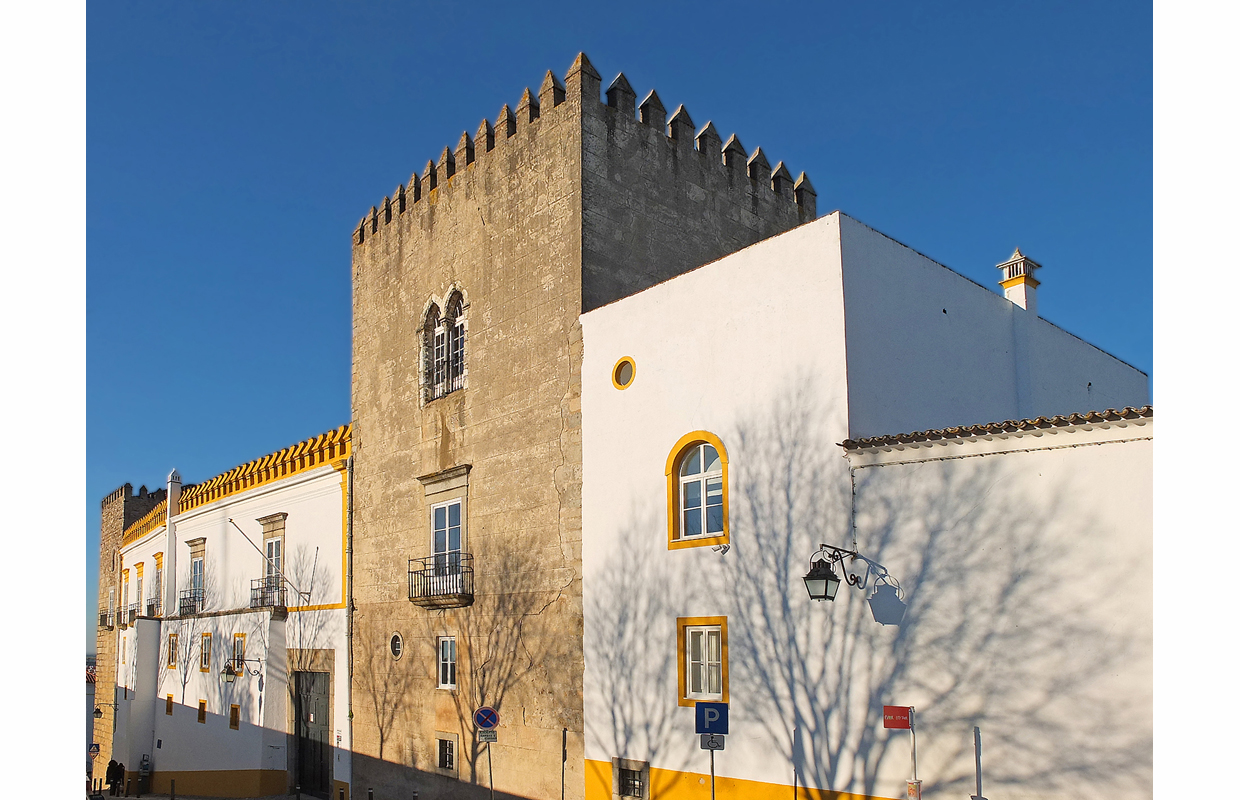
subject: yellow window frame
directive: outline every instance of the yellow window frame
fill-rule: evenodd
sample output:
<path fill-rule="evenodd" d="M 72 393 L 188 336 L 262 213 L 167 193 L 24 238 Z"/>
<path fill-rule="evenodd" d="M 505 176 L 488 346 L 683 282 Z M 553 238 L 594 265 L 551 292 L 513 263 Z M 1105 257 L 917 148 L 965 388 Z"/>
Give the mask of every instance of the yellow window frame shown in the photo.
<path fill-rule="evenodd" d="M 686 628 L 718 626 L 720 630 L 721 680 L 722 695 L 720 700 L 703 702 L 729 702 L 728 637 L 726 616 L 704 616 L 700 617 L 677 617 L 678 705 L 684 707 L 695 707 L 698 701 L 687 697 L 686 671 L 687 667 L 687 651 Z"/>
<path fill-rule="evenodd" d="M 676 442 L 667 459 L 665 472 L 667 484 L 668 549 L 672 550 L 693 547 L 712 546 L 730 543 L 729 484 L 729 467 L 727 451 L 719 437 L 707 431 L 699 430 L 684 435 Z M 721 460 L 723 497 L 722 501 L 723 531 L 720 535 L 695 537 L 691 539 L 679 538 L 680 523 L 680 489 L 679 470 L 683 459 L 693 448 L 702 444 L 709 444 L 715 448 Z"/>

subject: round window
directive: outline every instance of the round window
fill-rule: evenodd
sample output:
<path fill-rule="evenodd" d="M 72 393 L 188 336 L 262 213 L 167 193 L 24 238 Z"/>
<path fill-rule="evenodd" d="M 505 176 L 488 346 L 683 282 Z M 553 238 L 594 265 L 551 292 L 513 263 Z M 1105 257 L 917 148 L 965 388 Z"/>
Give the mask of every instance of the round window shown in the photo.
<path fill-rule="evenodd" d="M 635 361 L 630 357 L 624 357 L 619 360 L 614 367 L 612 377 L 614 386 L 618 389 L 622 390 L 628 388 L 632 383 L 635 376 Z"/>
<path fill-rule="evenodd" d="M 399 633 L 394 633 L 390 640 L 390 648 L 393 658 L 399 659 L 403 651 L 403 643 L 402 638 Z"/>

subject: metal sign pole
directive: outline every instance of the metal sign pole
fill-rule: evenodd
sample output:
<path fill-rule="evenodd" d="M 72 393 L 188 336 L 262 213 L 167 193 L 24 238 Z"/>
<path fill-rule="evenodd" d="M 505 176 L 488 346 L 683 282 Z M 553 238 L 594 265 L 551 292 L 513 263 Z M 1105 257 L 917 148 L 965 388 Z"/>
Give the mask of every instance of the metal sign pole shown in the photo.
<path fill-rule="evenodd" d="M 976 773 L 976 786 L 977 798 L 982 798 L 981 747 L 980 727 L 976 726 L 974 728 L 975 751 Z"/>
<path fill-rule="evenodd" d="M 915 708 L 910 706 L 910 728 L 912 735 L 912 749 L 913 771 L 913 781 L 917 780 L 916 736 L 915 733 Z"/>
<path fill-rule="evenodd" d="M 715 780 L 714 757 L 714 750 L 711 748 L 710 752 L 711 791 L 711 800 L 715 800 Z"/>
<path fill-rule="evenodd" d="M 490 787 L 490 794 L 491 800 L 494 800 L 493 765 L 492 767 L 490 742 L 487 743 L 488 767 L 488 772 Z"/>

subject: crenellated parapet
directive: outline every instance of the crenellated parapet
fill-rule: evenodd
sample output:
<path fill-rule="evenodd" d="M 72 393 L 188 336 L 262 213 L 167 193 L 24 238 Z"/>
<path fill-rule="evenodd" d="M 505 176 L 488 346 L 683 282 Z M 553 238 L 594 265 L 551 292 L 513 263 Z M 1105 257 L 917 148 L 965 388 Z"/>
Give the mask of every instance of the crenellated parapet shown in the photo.
<path fill-rule="evenodd" d="M 504 105 L 493 122 L 484 118 L 473 134 L 464 130 L 454 147 L 445 146 L 437 159 L 431 159 L 358 222 L 353 235 L 354 245 L 360 247 L 399 217 L 436 203 L 442 193 L 454 192 L 462 174 L 503 156 L 511 141 L 532 133 L 544 119 L 573 110 L 585 117 L 607 118 L 610 124 L 633 125 L 654 132 L 650 139 L 662 143 L 645 154 L 661 164 L 667 159 L 696 159 L 705 170 L 716 171 L 718 181 L 706 180 L 715 192 L 723 185 L 735 192 L 745 191 L 762 202 L 782 199 L 804 222 L 816 218 L 816 192 L 803 171 L 795 179 L 782 160 L 773 167 L 760 146 L 749 155 L 734 133 L 725 142 L 711 121 L 698 129 L 684 105 L 678 105 L 670 116 L 657 93 L 652 89 L 638 105 L 636 93 L 622 72 L 602 91 L 601 76 L 581 52 L 562 79 L 548 70 L 536 93 L 527 87 L 514 107 Z M 521 162 L 508 160 L 503 168 L 516 170 Z M 669 175 L 668 180 L 684 180 L 681 175 Z"/>

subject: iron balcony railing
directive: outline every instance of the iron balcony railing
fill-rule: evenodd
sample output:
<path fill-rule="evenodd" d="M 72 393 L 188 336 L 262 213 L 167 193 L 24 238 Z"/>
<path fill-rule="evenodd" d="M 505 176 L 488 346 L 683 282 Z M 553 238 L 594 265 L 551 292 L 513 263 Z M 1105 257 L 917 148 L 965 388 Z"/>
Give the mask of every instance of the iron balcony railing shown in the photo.
<path fill-rule="evenodd" d="M 287 607 L 286 590 L 283 581 L 279 576 L 267 576 L 251 580 L 250 608 L 279 607 Z"/>
<path fill-rule="evenodd" d="M 205 607 L 205 593 L 203 588 L 191 588 L 179 592 L 179 616 L 186 616 L 201 613 Z"/>
<path fill-rule="evenodd" d="M 146 604 L 146 616 L 151 617 L 157 617 L 161 616 L 162 610 L 162 601 L 157 597 L 152 597 L 147 599 Z"/>
<path fill-rule="evenodd" d="M 114 627 L 114 616 L 112 612 L 108 612 L 100 612 L 99 619 L 99 627 L 110 629 Z"/>
<path fill-rule="evenodd" d="M 416 605 L 431 607 L 458 607 L 472 604 L 474 593 L 474 572 L 471 553 L 453 552 L 422 558 L 409 559 L 409 599 Z"/>
<path fill-rule="evenodd" d="M 139 616 L 141 603 L 139 602 L 134 602 L 129 605 L 125 611 L 125 621 L 127 625 L 134 625 L 138 616 Z"/>

